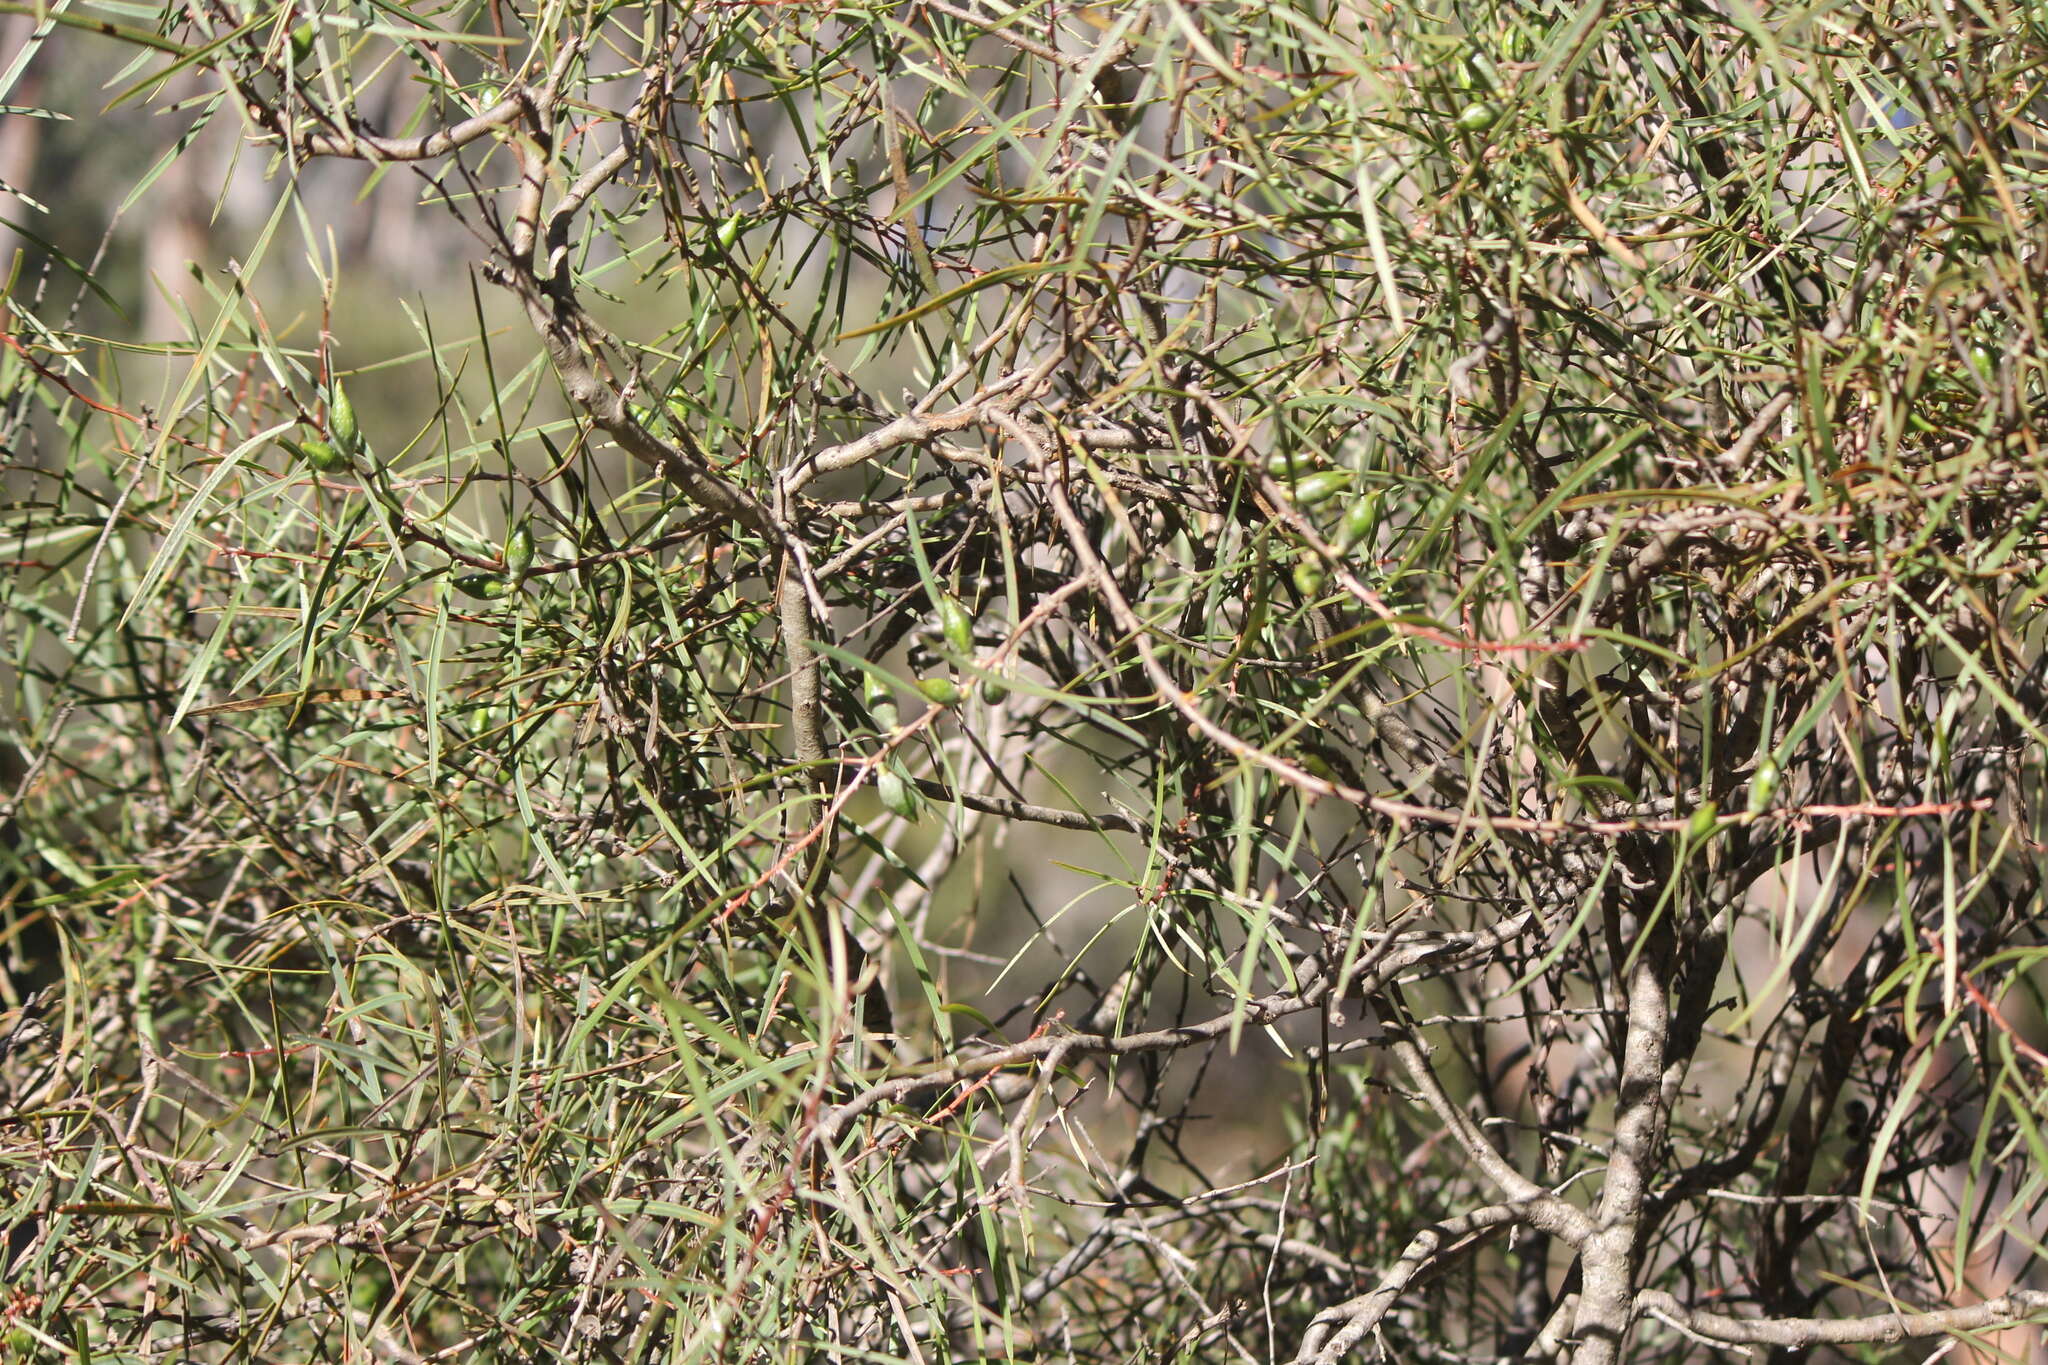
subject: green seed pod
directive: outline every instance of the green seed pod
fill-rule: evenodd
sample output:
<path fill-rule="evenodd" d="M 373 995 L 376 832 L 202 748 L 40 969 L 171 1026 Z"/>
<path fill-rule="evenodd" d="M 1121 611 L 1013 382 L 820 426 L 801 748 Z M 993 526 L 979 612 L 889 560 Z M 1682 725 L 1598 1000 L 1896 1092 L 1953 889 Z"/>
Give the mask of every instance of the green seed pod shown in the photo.
<path fill-rule="evenodd" d="M 971 651 L 973 646 L 973 629 L 972 618 L 962 604 L 950 596 L 944 596 L 939 601 L 937 614 L 943 638 L 954 651 L 963 655 Z"/>
<path fill-rule="evenodd" d="M 893 689 L 879 674 L 866 673 L 863 682 L 863 704 L 879 729 L 893 729 L 899 721 L 898 705 Z"/>
<path fill-rule="evenodd" d="M 354 459 L 362 450 L 362 438 L 355 410 L 340 380 L 334 380 L 331 390 L 328 417 L 328 431 L 336 449 L 347 458 Z"/>
<path fill-rule="evenodd" d="M 1372 534 L 1377 525 L 1379 499 L 1377 495 L 1367 495 L 1355 499 L 1345 508 L 1334 543 L 1339 553 L 1347 552 Z"/>
<path fill-rule="evenodd" d="M 889 811 L 906 819 L 916 820 L 921 804 L 921 794 L 893 765 L 885 764 L 876 774 L 876 790 L 882 804 Z"/>
<path fill-rule="evenodd" d="M 301 64 L 313 53 L 316 39 L 316 30 L 311 21 L 300 23 L 290 34 L 290 51 L 291 61 L 294 66 Z"/>
<path fill-rule="evenodd" d="M 350 461 L 328 441 L 311 439 L 304 442 L 299 449 L 307 464 L 318 473 L 333 473 L 349 468 Z"/>
<path fill-rule="evenodd" d="M 485 573 L 478 573 L 460 576 L 454 580 L 455 586 L 469 596 L 487 600 L 497 600 L 509 596 L 515 589 L 513 583 L 500 575 Z"/>
<path fill-rule="evenodd" d="M 992 675 L 982 679 L 979 688 L 981 698 L 985 704 L 994 705 L 1002 701 L 1008 694 L 1008 687 Z"/>
<path fill-rule="evenodd" d="M 1747 808 L 1750 814 L 1759 814 L 1769 808 L 1780 784 L 1782 771 L 1774 757 L 1766 755 L 1759 762 L 1748 785 Z"/>
<path fill-rule="evenodd" d="M 535 542 L 529 523 L 523 519 L 510 530 L 503 547 L 503 556 L 509 576 L 516 582 L 524 582 L 535 557 Z"/>
<path fill-rule="evenodd" d="M 1493 127 L 1500 120 L 1500 109 L 1489 101 L 1480 101 L 1465 107 L 1456 117 L 1456 124 L 1460 130 L 1470 133 L 1482 132 Z"/>
<path fill-rule="evenodd" d="M 715 239 L 719 248 L 725 250 L 731 248 L 738 238 L 746 220 L 744 213 L 735 212 L 716 230 Z"/>
<path fill-rule="evenodd" d="M 1326 571 L 1321 561 L 1310 552 L 1305 552 L 1297 561 L 1292 570 L 1292 581 L 1297 591 L 1305 597 L 1313 598 L 1320 594 L 1326 582 Z"/>
<path fill-rule="evenodd" d="M 1284 481 L 1290 481 L 1299 475 L 1307 472 L 1311 461 L 1305 454 L 1282 452 L 1270 456 L 1265 464 L 1270 477 Z"/>
<path fill-rule="evenodd" d="M 1305 507 L 1312 507 L 1326 501 L 1344 491 L 1351 483 L 1353 476 L 1350 471 L 1334 470 L 1312 474 L 1298 481 L 1292 490 L 1295 503 Z"/>
<path fill-rule="evenodd" d="M 1694 811 L 1689 819 L 1686 830 L 1687 839 L 1695 843 L 1712 836 L 1718 829 L 1718 807 L 1716 802 L 1708 801 Z"/>
<path fill-rule="evenodd" d="M 917 680 L 916 685 L 921 693 L 930 700 L 943 706 L 957 706 L 963 699 L 963 694 L 955 681 L 947 677 L 930 677 Z"/>
<path fill-rule="evenodd" d="M 1969 353 L 1971 365 L 1983 379 L 1988 381 L 1996 376 L 1997 362 L 1993 352 L 1986 346 L 1980 344 L 1972 347 Z"/>
<path fill-rule="evenodd" d="M 1456 84 L 1463 90 L 1486 90 L 1498 88 L 1500 84 L 1498 73 L 1492 62 L 1483 51 L 1475 48 L 1468 51 L 1459 63 Z"/>

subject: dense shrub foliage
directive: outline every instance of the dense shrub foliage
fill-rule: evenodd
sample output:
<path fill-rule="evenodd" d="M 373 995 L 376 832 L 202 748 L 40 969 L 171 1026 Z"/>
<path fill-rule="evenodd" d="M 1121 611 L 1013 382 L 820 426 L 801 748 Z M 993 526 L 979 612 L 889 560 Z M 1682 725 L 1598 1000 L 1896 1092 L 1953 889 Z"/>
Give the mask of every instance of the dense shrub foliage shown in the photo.
<path fill-rule="evenodd" d="M 13 1360 L 1458 1360 L 2039 1359 L 2042 1309 L 2045 593 L 2043 17 L 1990 3 L 1130 3 L 284 4 L 3 4 L 9 251 L 0 380 L 8 722 L 0 1158 Z"/>

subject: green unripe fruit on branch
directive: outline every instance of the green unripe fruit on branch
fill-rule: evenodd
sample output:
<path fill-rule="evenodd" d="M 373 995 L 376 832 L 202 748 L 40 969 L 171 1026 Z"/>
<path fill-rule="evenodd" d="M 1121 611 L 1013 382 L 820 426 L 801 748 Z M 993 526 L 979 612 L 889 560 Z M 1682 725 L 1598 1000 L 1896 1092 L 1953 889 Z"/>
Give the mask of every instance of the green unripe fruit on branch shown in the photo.
<path fill-rule="evenodd" d="M 523 520 L 511 529 L 504 544 L 503 556 L 509 576 L 516 582 L 523 582 L 531 567 L 535 556 L 535 541 L 529 523 Z"/>
<path fill-rule="evenodd" d="M 328 431 L 335 447 L 343 456 L 353 460 L 361 452 L 362 439 L 355 409 L 340 381 L 336 380 L 332 385 L 328 416 Z"/>
<path fill-rule="evenodd" d="M 916 684 L 920 692 L 930 700 L 942 706 L 956 706 L 964 699 L 960 689 L 952 679 L 945 677 L 931 677 L 918 680 Z"/>
<path fill-rule="evenodd" d="M 1461 60 L 1456 71 L 1456 83 L 1460 89 L 1481 90 L 1496 88 L 1500 85 L 1498 73 L 1489 57 L 1482 51 L 1475 48 L 1468 51 Z"/>
<path fill-rule="evenodd" d="M 897 725 L 899 717 L 898 706 L 893 690 L 879 674 L 867 673 L 863 681 L 863 704 L 879 729 L 892 729 Z"/>
<path fill-rule="evenodd" d="M 1304 552 L 1292 568 L 1292 581 L 1296 589 L 1305 597 L 1314 597 L 1320 594 L 1326 582 L 1326 571 L 1321 561 L 1311 552 Z"/>
<path fill-rule="evenodd" d="M 1269 456 L 1266 466 L 1268 472 L 1274 479 L 1289 480 L 1307 472 L 1312 462 L 1311 458 L 1305 454 L 1282 452 Z"/>
<path fill-rule="evenodd" d="M 972 617 L 960 602 L 949 596 L 940 598 L 937 614 L 943 638 L 954 651 L 963 655 L 971 651 L 973 644 Z"/>
<path fill-rule="evenodd" d="M 1781 769 L 1773 757 L 1767 755 L 1759 761 L 1748 786 L 1747 807 L 1750 814 L 1759 814 L 1769 808 L 1781 782 Z"/>
<path fill-rule="evenodd" d="M 315 47 L 316 31 L 312 23 L 309 21 L 300 23 L 290 34 L 290 51 L 292 64 L 296 66 L 304 62 L 312 53 Z"/>
<path fill-rule="evenodd" d="M 893 765 L 885 764 L 876 774 L 876 790 L 882 805 L 892 813 L 909 820 L 916 819 L 921 804 L 920 793 Z"/>
<path fill-rule="evenodd" d="M 1349 471 L 1335 470 L 1308 475 L 1293 486 L 1292 495 L 1296 503 L 1305 507 L 1312 507 L 1328 500 L 1348 488 L 1354 476 Z"/>
<path fill-rule="evenodd" d="M 485 573 L 462 575 L 454 580 L 455 586 L 469 596 L 487 600 L 498 600 L 508 596 L 516 589 L 512 583 L 500 575 Z"/>
<path fill-rule="evenodd" d="M 1693 812 L 1686 827 L 1686 837 L 1691 842 L 1697 843 L 1713 835 L 1718 830 L 1718 808 L 1716 802 L 1708 801 Z"/>
<path fill-rule="evenodd" d="M 1489 101 L 1480 101 L 1465 107 L 1456 117 L 1456 124 L 1460 130 L 1470 133 L 1482 132 L 1493 127 L 1500 120 L 1500 109 Z"/>
<path fill-rule="evenodd" d="M 1339 553 L 1345 553 L 1370 536 L 1377 524 L 1379 500 L 1377 494 L 1356 498 L 1345 509 L 1334 543 Z"/>
<path fill-rule="evenodd" d="M 334 473 L 349 467 L 349 460 L 331 444 L 324 440 L 312 439 L 304 442 L 298 449 L 308 465 L 318 473 Z"/>

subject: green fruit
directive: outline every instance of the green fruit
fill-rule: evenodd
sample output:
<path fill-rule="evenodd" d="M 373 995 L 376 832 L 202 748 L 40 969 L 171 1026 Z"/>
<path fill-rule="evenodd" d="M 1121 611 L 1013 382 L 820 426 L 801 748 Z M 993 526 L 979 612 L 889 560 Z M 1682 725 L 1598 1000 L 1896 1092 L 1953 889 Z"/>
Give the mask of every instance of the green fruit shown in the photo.
<path fill-rule="evenodd" d="M 1297 504 L 1306 507 L 1315 506 L 1344 491 L 1352 483 L 1353 474 L 1348 471 L 1336 470 L 1312 474 L 1298 481 L 1291 492 Z"/>
<path fill-rule="evenodd" d="M 507 537 L 503 549 L 503 556 L 509 576 L 516 581 L 524 581 L 535 557 L 535 542 L 529 523 L 523 520 L 512 528 Z"/>
<path fill-rule="evenodd" d="M 361 452 L 362 438 L 355 410 L 340 380 L 334 380 L 331 391 L 328 418 L 328 430 L 335 446 L 343 456 L 353 459 Z"/>
<path fill-rule="evenodd" d="M 1306 472 L 1311 462 L 1307 456 L 1283 452 L 1274 454 L 1267 460 L 1266 467 L 1272 478 L 1283 480 L 1291 480 L 1301 474 Z"/>
<path fill-rule="evenodd" d="M 1498 74 L 1491 61 L 1484 52 L 1474 49 L 1464 56 L 1459 65 L 1457 83 L 1460 89 L 1491 89 L 1500 86 Z"/>
<path fill-rule="evenodd" d="M 1339 553 L 1345 553 L 1372 534 L 1377 525 L 1379 499 L 1377 495 L 1367 495 L 1354 500 L 1345 509 L 1334 544 Z"/>
<path fill-rule="evenodd" d="M 1712 836 L 1718 829 L 1718 808 L 1716 802 L 1708 801 L 1694 811 L 1687 824 L 1686 835 L 1688 840 L 1696 843 Z"/>
<path fill-rule="evenodd" d="M 956 652 L 963 655 L 971 651 L 973 644 L 973 632 L 972 617 L 957 599 L 947 596 L 940 599 L 937 613 L 942 635 L 950 647 Z"/>
<path fill-rule="evenodd" d="M 304 62 L 312 53 L 315 47 L 316 31 L 312 22 L 306 21 L 297 26 L 290 35 L 290 48 L 291 60 L 294 66 Z"/>
<path fill-rule="evenodd" d="M 460 576 L 454 580 L 455 586 L 468 595 L 485 600 L 496 600 L 509 596 L 515 589 L 514 584 L 500 575 L 483 573 Z"/>
<path fill-rule="evenodd" d="M 1311 553 L 1305 553 L 1296 563 L 1292 571 L 1292 581 L 1296 589 L 1305 597 L 1314 597 L 1319 595 L 1326 581 L 1326 572 L 1322 563 Z"/>
<path fill-rule="evenodd" d="M 985 704 L 994 705 L 1003 700 L 1008 694 L 1008 687 L 992 675 L 983 678 L 980 684 L 980 695 Z"/>
<path fill-rule="evenodd" d="M 350 461 L 328 441 L 312 439 L 304 442 L 299 448 L 307 464 L 315 471 L 321 473 L 334 473 L 349 467 Z"/>
<path fill-rule="evenodd" d="M 863 704 L 880 729 L 894 728 L 899 720 L 898 706 L 893 689 L 879 674 L 867 673 L 863 681 Z"/>
<path fill-rule="evenodd" d="M 745 223 L 745 215 L 736 211 L 716 230 L 715 239 L 720 250 L 729 249 L 738 238 Z"/>
<path fill-rule="evenodd" d="M 1971 364 L 1981 377 L 1987 380 L 1994 378 L 1996 373 L 1997 361 L 1992 351 L 1987 347 L 1980 344 L 1972 347 L 1969 354 Z"/>
<path fill-rule="evenodd" d="M 1456 125 L 1463 131 L 1473 133 L 1482 132 L 1494 126 L 1500 120 L 1500 110 L 1489 101 L 1480 101 L 1465 107 L 1456 117 Z"/>
<path fill-rule="evenodd" d="M 1767 755 L 1759 761 L 1748 787 L 1747 808 L 1750 814 L 1759 814 L 1769 808 L 1781 781 L 1781 770 L 1774 757 Z"/>
<path fill-rule="evenodd" d="M 907 819 L 915 819 L 920 807 L 920 794 L 910 782 L 892 766 L 886 764 L 878 772 L 876 778 L 876 790 L 883 806 L 892 813 Z"/>
<path fill-rule="evenodd" d="M 964 698 L 958 685 L 949 677 L 931 677 L 917 680 L 916 685 L 920 692 L 931 701 L 943 706 L 957 706 Z"/>

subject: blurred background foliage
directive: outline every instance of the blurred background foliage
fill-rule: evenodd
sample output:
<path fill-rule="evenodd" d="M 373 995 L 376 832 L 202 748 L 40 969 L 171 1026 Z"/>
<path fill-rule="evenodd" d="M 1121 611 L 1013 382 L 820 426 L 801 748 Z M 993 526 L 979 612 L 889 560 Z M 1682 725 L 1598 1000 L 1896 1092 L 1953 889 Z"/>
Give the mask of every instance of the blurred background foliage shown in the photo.
<path fill-rule="evenodd" d="M 2025 6 L 1893 4 L 969 3 L 435 4 L 0 4 L 6 769 L 0 1147 L 11 1359 L 270 1360 L 1707 1359 L 1747 1339 L 1783 1358 L 1923 1359 L 1870 1314 L 2003 1310 L 1918 1324 L 1967 1359 L 2039 1359 L 2041 1200 L 2044 496 L 2040 101 L 2048 18 Z"/>

